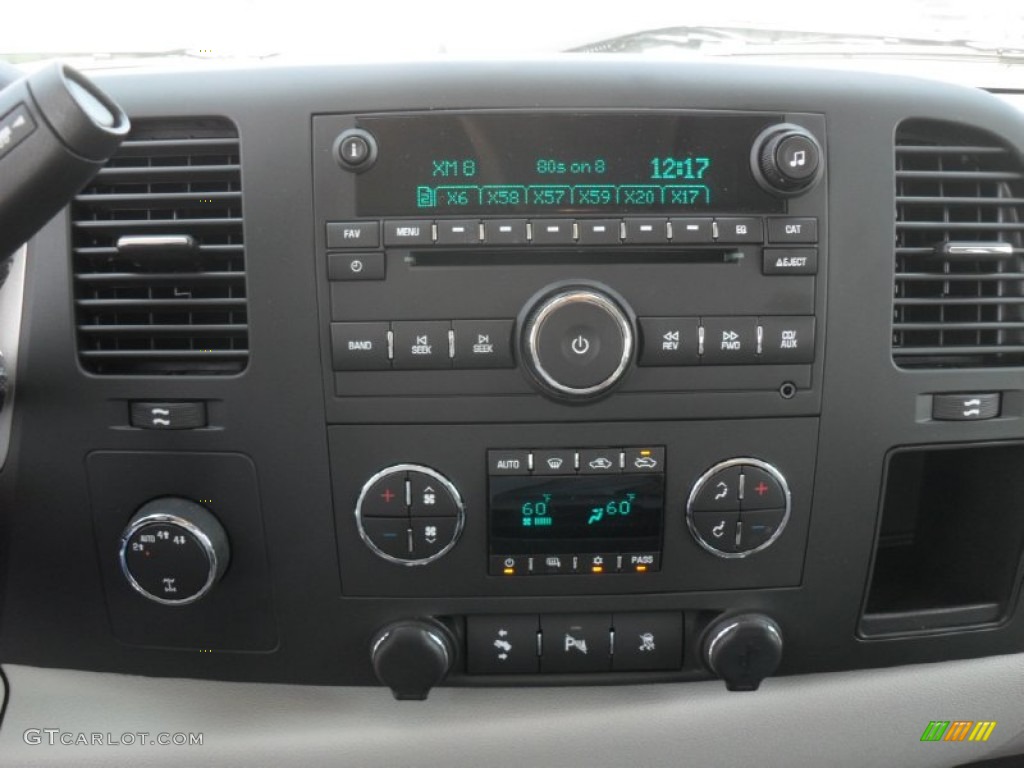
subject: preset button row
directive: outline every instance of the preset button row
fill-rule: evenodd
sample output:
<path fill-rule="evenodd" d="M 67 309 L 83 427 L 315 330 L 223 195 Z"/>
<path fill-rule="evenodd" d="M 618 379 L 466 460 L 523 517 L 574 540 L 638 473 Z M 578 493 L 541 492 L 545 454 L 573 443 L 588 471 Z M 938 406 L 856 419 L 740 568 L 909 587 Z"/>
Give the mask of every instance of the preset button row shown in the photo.
<path fill-rule="evenodd" d="M 381 235 L 381 222 L 375 221 L 328 222 L 326 226 L 327 248 L 377 248 L 382 241 L 385 246 L 409 246 L 524 245 L 529 244 L 550 245 L 585 244 L 599 245 L 634 244 L 737 244 L 765 242 L 766 229 L 768 242 L 783 244 L 812 244 L 818 242 L 818 220 L 813 217 L 738 217 L 611 218 L 591 219 L 557 218 L 527 219 L 523 218 L 493 219 L 388 220 L 383 222 L 383 239 Z"/>

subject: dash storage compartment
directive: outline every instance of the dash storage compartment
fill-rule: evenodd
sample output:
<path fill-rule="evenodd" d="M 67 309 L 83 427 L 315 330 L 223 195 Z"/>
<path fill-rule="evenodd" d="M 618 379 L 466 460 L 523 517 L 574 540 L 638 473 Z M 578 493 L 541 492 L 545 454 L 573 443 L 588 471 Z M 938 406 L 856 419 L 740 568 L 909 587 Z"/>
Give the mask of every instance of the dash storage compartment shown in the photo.
<path fill-rule="evenodd" d="M 1024 444 L 978 444 L 893 450 L 888 459 L 880 523 L 860 631 L 864 637 L 931 632 L 999 622 L 1007 616 L 1016 594 L 1024 536 Z"/>

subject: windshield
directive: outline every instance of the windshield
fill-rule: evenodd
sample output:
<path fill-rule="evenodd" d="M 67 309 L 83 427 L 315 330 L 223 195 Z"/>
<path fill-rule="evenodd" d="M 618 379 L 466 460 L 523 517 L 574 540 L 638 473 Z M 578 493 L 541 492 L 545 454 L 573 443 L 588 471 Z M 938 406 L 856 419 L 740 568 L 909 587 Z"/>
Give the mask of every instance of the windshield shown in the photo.
<path fill-rule="evenodd" d="M 795 0 L 779 3 L 747 0 L 701 4 L 638 0 L 622 5 L 524 0 L 506 5 L 436 0 L 427 4 L 381 0 L 363 4 L 292 0 L 288 3 L 229 0 L 185 0 L 155 7 L 132 0 L 98 0 L 88 3 L 5 3 L 0 31 L 0 59 L 17 63 L 86 53 L 86 61 L 101 53 L 100 60 L 143 58 L 139 54 L 208 59 L 287 58 L 347 61 L 414 58 L 445 55 L 491 58 L 548 54 L 570 50 L 623 51 L 664 55 L 692 55 L 695 50 L 723 49 L 719 46 L 680 44 L 679 28 L 724 28 L 740 31 L 727 37 L 732 53 L 749 39 L 749 30 L 780 30 L 790 33 L 816 33 L 975 43 L 982 42 L 987 50 L 1024 48 L 1024 4 L 998 0 L 919 0 L 882 4 Z M 851 45 L 865 41 L 813 41 L 790 35 L 788 42 Z M 596 45 L 605 41 L 631 36 L 640 43 L 616 47 Z M 669 29 L 668 35 L 644 34 Z"/>

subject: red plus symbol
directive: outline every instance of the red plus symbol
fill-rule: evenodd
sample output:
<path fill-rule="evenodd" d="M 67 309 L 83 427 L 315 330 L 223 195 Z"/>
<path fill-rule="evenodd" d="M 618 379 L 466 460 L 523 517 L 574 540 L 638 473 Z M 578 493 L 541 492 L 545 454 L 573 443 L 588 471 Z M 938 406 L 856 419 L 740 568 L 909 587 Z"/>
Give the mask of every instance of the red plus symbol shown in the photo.
<path fill-rule="evenodd" d="M 754 489 L 758 494 L 760 496 L 764 496 L 768 492 L 769 488 L 762 480 Z"/>
<path fill-rule="evenodd" d="M 394 499 L 396 495 L 388 487 L 385 492 L 380 495 L 385 501 L 386 503 L 390 503 Z"/>

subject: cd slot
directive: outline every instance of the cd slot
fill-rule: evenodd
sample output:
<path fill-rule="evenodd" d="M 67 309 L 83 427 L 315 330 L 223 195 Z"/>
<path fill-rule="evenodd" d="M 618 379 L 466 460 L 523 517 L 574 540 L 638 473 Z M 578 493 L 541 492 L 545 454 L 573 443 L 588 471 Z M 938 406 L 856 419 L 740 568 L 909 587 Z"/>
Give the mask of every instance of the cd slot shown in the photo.
<path fill-rule="evenodd" d="M 403 259 L 410 267 L 478 267 L 501 266 L 539 266 L 559 264 L 690 264 L 737 265 L 743 262 L 745 255 L 743 251 L 735 246 L 707 246 L 698 248 L 677 248 L 625 249 L 618 247 L 609 249 L 587 248 L 569 248 L 542 250 L 533 248 L 525 249 L 493 249 L 423 250 L 411 251 Z"/>

